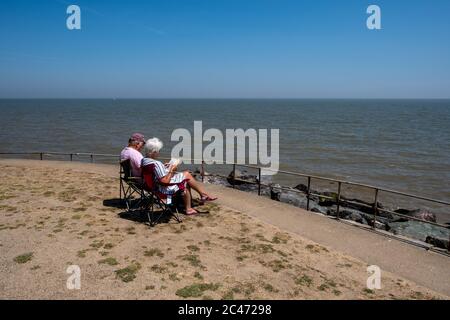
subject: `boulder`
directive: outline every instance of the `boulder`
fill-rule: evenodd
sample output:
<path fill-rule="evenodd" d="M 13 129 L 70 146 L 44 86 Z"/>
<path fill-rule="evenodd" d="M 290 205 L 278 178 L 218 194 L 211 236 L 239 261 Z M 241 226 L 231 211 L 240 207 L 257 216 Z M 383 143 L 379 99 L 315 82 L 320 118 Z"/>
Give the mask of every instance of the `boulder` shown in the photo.
<path fill-rule="evenodd" d="M 430 244 L 436 247 L 444 249 L 450 250 L 450 239 L 448 238 L 435 237 L 431 236 L 427 236 L 425 242 Z"/>
<path fill-rule="evenodd" d="M 394 212 L 402 214 L 408 216 L 431 222 L 436 222 L 436 215 L 428 211 L 421 209 L 413 209 L 413 210 L 398 208 L 400 209 L 395 210 Z"/>
<path fill-rule="evenodd" d="M 393 233 L 401 235 L 422 241 L 426 241 L 427 237 L 439 238 L 448 239 L 450 236 L 450 230 L 445 228 L 413 220 L 410 220 L 406 222 L 390 222 L 388 223 L 391 228 Z"/>
<path fill-rule="evenodd" d="M 296 189 L 300 191 L 301 191 L 306 194 L 308 191 L 308 189 L 306 185 L 302 184 L 299 184 L 293 188 Z M 312 190 L 310 191 L 314 193 L 314 191 Z"/>
<path fill-rule="evenodd" d="M 281 201 L 281 192 L 282 194 L 281 186 L 278 184 L 274 184 L 270 185 L 270 198 L 273 200 L 277 201 Z"/>
<path fill-rule="evenodd" d="M 235 177 L 233 171 L 230 172 L 227 178 L 228 183 L 233 184 L 233 179 L 235 185 L 251 184 L 258 183 L 258 179 L 256 175 L 254 175 L 248 174 L 246 170 L 237 170 L 236 168 L 235 173 Z"/>

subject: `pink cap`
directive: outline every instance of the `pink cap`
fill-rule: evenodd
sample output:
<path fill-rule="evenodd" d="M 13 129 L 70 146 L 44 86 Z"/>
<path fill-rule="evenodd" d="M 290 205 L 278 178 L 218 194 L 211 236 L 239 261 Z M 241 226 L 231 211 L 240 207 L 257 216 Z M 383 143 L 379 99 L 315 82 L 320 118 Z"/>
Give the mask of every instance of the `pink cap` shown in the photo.
<path fill-rule="evenodd" d="M 136 141 L 139 142 L 145 142 L 145 139 L 143 134 L 138 133 L 134 133 L 130 138 L 130 140 Z"/>

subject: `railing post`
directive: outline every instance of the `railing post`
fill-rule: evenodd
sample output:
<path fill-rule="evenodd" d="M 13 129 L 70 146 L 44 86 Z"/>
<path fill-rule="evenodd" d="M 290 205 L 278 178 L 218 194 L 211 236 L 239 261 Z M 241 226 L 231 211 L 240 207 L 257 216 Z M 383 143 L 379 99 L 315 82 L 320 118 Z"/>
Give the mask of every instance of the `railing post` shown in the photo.
<path fill-rule="evenodd" d="M 236 169 L 236 165 L 237 164 L 233 163 L 233 176 L 232 183 L 232 187 L 235 188 L 235 181 Z"/>
<path fill-rule="evenodd" d="M 201 179 L 203 183 L 204 181 L 204 165 L 205 163 L 203 159 L 202 158 L 201 169 Z"/>
<path fill-rule="evenodd" d="M 94 161 L 94 155 L 92 154 L 90 155 L 91 161 L 92 164 Z"/>
<path fill-rule="evenodd" d="M 43 160 L 43 153 L 41 151 L 40 156 L 40 160 Z"/>
<path fill-rule="evenodd" d="M 258 196 L 262 195 L 261 194 L 261 167 L 259 167 L 258 170 L 259 171 L 258 174 L 259 178 L 258 176 Z"/>
<path fill-rule="evenodd" d="M 340 205 L 341 189 L 341 183 L 339 180 L 338 184 L 338 188 L 337 201 L 336 218 L 339 220 Z"/>
<path fill-rule="evenodd" d="M 308 175 L 307 191 L 307 203 L 306 210 L 310 211 L 309 210 L 310 200 L 310 193 L 311 177 L 309 176 Z"/>
<path fill-rule="evenodd" d="M 376 229 L 376 222 L 377 212 L 378 208 L 377 210 L 378 194 L 379 190 L 377 189 L 375 189 L 375 195 L 373 209 L 374 211 L 373 224 L 372 228 L 375 229 Z"/>
<path fill-rule="evenodd" d="M 73 154 L 71 152 L 70 157 L 70 161 L 73 161 Z"/>

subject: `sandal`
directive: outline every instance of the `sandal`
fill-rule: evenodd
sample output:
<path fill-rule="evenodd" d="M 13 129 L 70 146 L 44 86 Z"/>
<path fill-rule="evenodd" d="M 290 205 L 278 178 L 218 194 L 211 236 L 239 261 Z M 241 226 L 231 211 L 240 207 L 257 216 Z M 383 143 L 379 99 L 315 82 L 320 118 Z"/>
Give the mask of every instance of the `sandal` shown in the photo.
<path fill-rule="evenodd" d="M 190 210 L 186 210 L 186 215 L 194 215 L 199 213 L 198 211 L 192 208 Z"/>
<path fill-rule="evenodd" d="M 213 201 L 219 199 L 216 197 L 204 196 L 203 195 L 200 199 L 201 202 L 204 203 L 209 201 Z"/>

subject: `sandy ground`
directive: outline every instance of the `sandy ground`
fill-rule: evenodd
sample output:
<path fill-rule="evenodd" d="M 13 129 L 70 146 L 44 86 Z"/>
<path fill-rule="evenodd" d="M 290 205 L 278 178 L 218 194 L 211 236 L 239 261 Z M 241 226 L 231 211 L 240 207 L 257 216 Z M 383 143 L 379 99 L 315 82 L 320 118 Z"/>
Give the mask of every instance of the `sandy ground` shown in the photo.
<path fill-rule="evenodd" d="M 100 170 L 96 173 L 70 169 L 70 163 L 65 167 L 22 166 L 18 161 L 17 165 L 0 164 L 0 299 L 180 299 L 185 298 L 208 299 L 449 299 L 444 296 L 387 272 L 382 273 L 382 290 L 370 290 L 366 288 L 367 265 L 359 260 L 340 254 L 294 234 L 286 232 L 246 214 L 223 206 L 211 205 L 199 207 L 209 213 L 191 217 L 183 216 L 183 223 L 179 224 L 172 220 L 150 228 L 138 214 L 130 215 L 117 205 L 119 181 Z M 81 272 L 81 290 L 68 290 L 66 283 L 70 275 L 66 272 L 69 265 L 79 265 Z"/>

